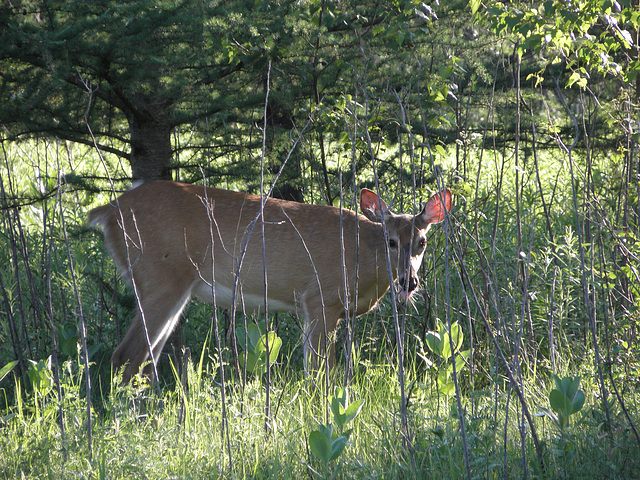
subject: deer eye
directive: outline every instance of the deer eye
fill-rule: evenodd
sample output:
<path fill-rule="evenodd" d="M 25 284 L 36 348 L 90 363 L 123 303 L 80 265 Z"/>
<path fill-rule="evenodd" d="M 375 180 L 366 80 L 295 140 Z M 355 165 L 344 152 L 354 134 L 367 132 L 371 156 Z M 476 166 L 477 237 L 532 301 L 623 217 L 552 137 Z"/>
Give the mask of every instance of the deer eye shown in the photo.
<path fill-rule="evenodd" d="M 418 245 L 421 250 L 425 249 L 426 247 L 426 239 L 424 238 L 420 238 L 418 242 Z"/>
<path fill-rule="evenodd" d="M 395 239 L 391 238 L 390 238 L 388 242 L 389 248 L 394 249 L 398 248 L 397 247 L 397 243 Z"/>

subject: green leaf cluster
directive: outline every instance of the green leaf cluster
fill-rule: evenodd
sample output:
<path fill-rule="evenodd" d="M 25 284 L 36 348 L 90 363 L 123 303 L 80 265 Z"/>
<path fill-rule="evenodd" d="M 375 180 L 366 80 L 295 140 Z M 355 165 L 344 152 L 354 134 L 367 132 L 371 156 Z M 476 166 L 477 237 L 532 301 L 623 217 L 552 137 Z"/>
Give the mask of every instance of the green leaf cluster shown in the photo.
<path fill-rule="evenodd" d="M 431 352 L 442 360 L 438 364 L 433 362 L 423 353 L 419 354 L 431 369 L 436 371 L 437 375 L 436 379 L 438 390 L 444 395 L 453 395 L 455 392 L 455 385 L 453 381 L 453 370 L 454 366 L 451 360 L 455 362 L 456 373 L 462 371 L 470 354 L 470 350 L 461 351 L 464 337 L 462 327 L 456 322 L 452 322 L 450 331 L 442 321 L 437 320 L 437 330 L 426 333 L 426 342 L 428 347 Z"/>
<path fill-rule="evenodd" d="M 549 401 L 552 411 L 546 409 L 542 409 L 544 415 L 551 419 L 559 430 L 564 431 L 568 428 L 570 416 L 580 411 L 584 405 L 585 399 L 585 395 L 583 391 L 579 389 L 581 377 L 566 377 L 561 379 L 555 374 L 553 375 L 556 386 L 549 394 Z"/>
<path fill-rule="evenodd" d="M 318 429 L 311 432 L 309 436 L 309 444 L 311 453 L 325 465 L 338 458 L 344 449 L 348 442 L 348 438 L 342 435 L 338 436 L 334 436 L 333 427 L 331 424 L 327 425 L 320 424 Z"/>
<path fill-rule="evenodd" d="M 267 367 L 267 355 L 268 353 L 269 365 L 275 364 L 283 342 L 276 332 L 272 332 L 262 333 L 257 324 L 249 324 L 246 330 L 243 326 L 237 327 L 236 334 L 240 348 L 245 352 L 240 357 L 241 366 L 246 368 L 248 372 L 261 374 L 265 372 Z"/>
<path fill-rule="evenodd" d="M 632 32 L 636 32 L 640 25 L 640 13 L 632 2 L 612 0 L 583 0 L 568 2 L 560 0 L 549 0 L 544 2 L 522 2 L 508 3 L 496 1 L 489 4 L 488 9 L 494 32 L 499 35 L 512 35 L 517 43 L 516 51 L 521 58 L 530 51 L 547 58 L 541 69 L 544 70 L 555 64 L 564 63 L 571 72 L 565 86 L 570 87 L 574 85 L 585 88 L 595 74 L 617 77 L 628 83 L 636 79 L 640 70 L 638 62 L 632 59 L 638 55 Z M 530 78 L 537 75 L 531 73 Z"/>
<path fill-rule="evenodd" d="M 344 389 L 336 387 L 334 391 L 334 395 L 329 397 L 329 401 L 335 424 L 338 426 L 340 433 L 348 437 L 352 431 L 350 430 L 344 431 L 344 426 L 358 416 L 364 405 L 364 399 L 359 400 L 349 403 L 349 393 L 347 388 Z"/>
<path fill-rule="evenodd" d="M 53 387 L 53 374 L 52 370 L 51 357 L 49 357 L 45 360 L 38 360 L 40 361 L 29 360 L 30 363 L 28 373 L 32 387 L 35 393 L 44 396 L 48 394 Z"/>
<path fill-rule="evenodd" d="M 330 423 L 327 425 L 319 424 L 318 429 L 311 432 L 308 439 L 310 450 L 313 455 L 321 461 L 326 471 L 328 467 L 329 462 L 336 460 L 348 444 L 352 429 L 345 430 L 345 426 L 359 415 L 365 403 L 364 399 L 349 402 L 349 393 L 347 388 L 344 389 L 336 387 L 334 390 L 334 395 L 328 399 L 333 417 L 333 421 L 337 427 L 338 432 L 334 431 L 334 426 Z"/>

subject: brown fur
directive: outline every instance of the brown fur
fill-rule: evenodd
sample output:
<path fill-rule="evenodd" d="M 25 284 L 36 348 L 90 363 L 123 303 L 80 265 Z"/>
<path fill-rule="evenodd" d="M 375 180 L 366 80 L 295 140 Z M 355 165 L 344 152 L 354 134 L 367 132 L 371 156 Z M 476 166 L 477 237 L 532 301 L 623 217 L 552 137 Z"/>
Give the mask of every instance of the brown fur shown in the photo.
<path fill-rule="evenodd" d="M 265 288 L 260 220 L 256 222 L 250 237 L 249 231 L 259 211 L 261 197 L 212 188 L 164 181 L 143 184 L 125 193 L 112 203 L 93 209 L 89 215 L 89 224 L 100 224 L 104 231 L 105 244 L 125 277 L 132 281 L 143 315 L 137 314 L 127 334 L 112 356 L 113 368 L 125 367 L 123 378 L 127 382 L 149 358 L 149 342 L 156 360 L 188 301 L 193 297 L 212 302 L 212 284 L 216 286 L 216 306 L 230 308 L 235 275 L 245 242 L 249 238 L 239 274 L 235 304 L 248 310 L 263 309 Z M 327 334 L 333 333 L 345 312 L 345 290 L 341 265 L 340 210 L 334 207 L 303 204 L 269 198 L 264 207 L 264 236 L 267 273 L 267 298 L 269 311 L 303 312 L 305 319 L 304 347 L 306 359 L 314 369 L 322 357 L 334 364 L 333 348 L 327 349 Z M 401 296 L 408 297 L 417 286 L 416 272 L 424 252 L 424 236 L 430 224 L 442 221 L 444 213 L 440 199 L 433 196 L 420 215 L 394 215 L 370 190 L 361 191 L 361 207 L 366 217 L 342 209 L 344 255 L 348 294 L 353 295 L 355 285 L 356 221 L 359 225 L 358 299 L 350 302 L 349 310 L 357 315 L 370 311 L 389 287 L 382 220 L 397 247 L 390 250 L 394 278 L 400 275 Z M 451 195 L 445 191 L 446 208 L 450 209 Z"/>

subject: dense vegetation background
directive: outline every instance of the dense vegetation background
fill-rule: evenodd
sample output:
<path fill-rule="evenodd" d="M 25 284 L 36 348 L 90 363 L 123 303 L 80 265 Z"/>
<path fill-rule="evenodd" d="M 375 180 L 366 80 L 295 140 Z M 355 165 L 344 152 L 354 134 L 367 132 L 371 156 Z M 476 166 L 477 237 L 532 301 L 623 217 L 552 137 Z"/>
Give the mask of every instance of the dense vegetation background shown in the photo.
<path fill-rule="evenodd" d="M 589 0 L 532 2 L 300 1 L 12 1 L 0 5 L 0 211 L 0 474 L 3 478 L 122 477 L 338 478 L 455 477 L 637 478 L 640 474 L 640 352 L 638 341 L 640 175 L 638 109 L 640 100 L 639 9 L 632 1 Z M 422 289 L 413 305 L 392 305 L 387 298 L 369 315 L 349 320 L 337 338 L 342 361 L 335 378 L 303 378 L 298 318 L 274 314 L 266 323 L 283 342 L 276 363 L 240 373 L 231 368 L 229 330 L 265 324 L 263 319 L 212 311 L 207 305 L 192 303 L 161 364 L 161 379 L 153 386 L 120 387 L 111 377 L 109 359 L 135 307 L 135 299 L 103 252 L 100 236 L 85 227 L 86 212 L 138 181 L 160 178 L 201 183 L 254 193 L 273 183 L 275 195 L 304 202 L 354 206 L 358 189 L 377 186 L 396 211 L 412 212 L 443 184 L 456 194 L 451 219 L 432 231 L 422 271 Z"/>

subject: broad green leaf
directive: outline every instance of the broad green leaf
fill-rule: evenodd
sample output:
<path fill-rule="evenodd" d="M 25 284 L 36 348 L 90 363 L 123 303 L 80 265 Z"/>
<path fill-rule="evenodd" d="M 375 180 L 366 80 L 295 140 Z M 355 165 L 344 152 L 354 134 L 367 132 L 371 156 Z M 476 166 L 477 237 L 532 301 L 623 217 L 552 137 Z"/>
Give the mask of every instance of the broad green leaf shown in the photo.
<path fill-rule="evenodd" d="M 240 326 L 236 328 L 236 338 L 238 345 L 242 351 L 247 351 L 246 339 L 246 333 L 244 327 Z"/>
<path fill-rule="evenodd" d="M 465 360 L 463 356 L 462 355 L 458 355 L 455 357 L 456 361 L 455 359 L 456 372 L 458 372 L 458 373 L 464 368 L 465 364 Z"/>
<path fill-rule="evenodd" d="M 443 348 L 442 345 L 442 340 L 438 332 L 428 332 L 426 335 L 426 342 L 429 349 L 435 354 L 441 357 L 443 356 L 442 353 Z"/>
<path fill-rule="evenodd" d="M 247 334 L 249 342 L 250 347 L 255 351 L 255 347 L 257 346 L 260 339 L 262 335 L 262 333 L 260 329 L 257 325 L 252 323 L 248 326 L 248 330 Z"/>
<path fill-rule="evenodd" d="M 579 386 L 581 378 L 580 376 L 574 377 L 566 377 L 561 379 L 554 374 L 554 378 L 556 385 L 558 391 L 565 395 L 572 408 L 572 410 L 568 413 L 571 414 L 581 409 L 584 402 L 584 393 L 579 390 Z M 579 406 L 575 410 L 573 409 L 574 405 Z M 576 398 L 580 393 L 580 398 L 576 399 Z"/>
<path fill-rule="evenodd" d="M 342 430 L 344 425 L 346 422 L 346 417 L 344 408 L 340 401 L 337 397 L 332 397 L 330 405 L 331 405 L 331 409 L 333 414 L 334 420 L 340 430 Z"/>
<path fill-rule="evenodd" d="M 332 461 L 336 459 L 341 454 L 348 442 L 348 439 L 344 436 L 340 436 L 334 440 L 331 444 L 331 455 L 329 460 Z"/>
<path fill-rule="evenodd" d="M 243 326 L 236 327 L 236 334 L 237 340 L 241 349 L 255 354 L 255 348 L 262 335 L 262 333 L 260 329 L 257 325 L 252 323 L 253 324 L 249 324 L 246 331 Z"/>
<path fill-rule="evenodd" d="M 269 351 L 269 363 L 271 364 L 275 362 L 279 353 L 283 341 L 279 338 L 275 332 L 268 332 L 270 333 L 261 336 L 255 345 L 254 351 L 257 356 L 263 357 L 263 353 L 266 360 L 267 342 L 268 337 Z"/>
<path fill-rule="evenodd" d="M 263 362 L 258 362 L 262 359 L 253 353 L 249 352 L 246 352 L 246 358 L 244 353 L 240 354 L 240 364 L 244 369 L 245 365 L 248 372 L 255 373 L 257 369 L 261 366 Z"/>
<path fill-rule="evenodd" d="M 10 362 L 0 369 L 0 381 L 2 381 L 15 367 L 18 363 L 17 359 L 16 361 L 14 361 Z"/>
<path fill-rule="evenodd" d="M 448 382 L 440 387 L 439 389 L 440 393 L 444 395 L 449 396 L 453 395 L 455 392 L 455 386 L 454 382 Z"/>
<path fill-rule="evenodd" d="M 438 389 L 440 393 L 447 396 L 452 395 L 455 391 L 455 387 L 454 383 L 450 380 L 450 368 L 448 369 L 442 369 L 438 375 L 437 379 L 437 383 Z"/>
<path fill-rule="evenodd" d="M 569 399 L 573 400 L 579 390 L 579 386 L 581 378 L 578 376 L 579 377 L 573 378 L 569 377 L 568 380 L 567 385 L 567 389 L 564 393 L 569 397 Z"/>
<path fill-rule="evenodd" d="M 90 360 L 96 352 L 97 353 L 100 349 L 102 345 L 100 343 L 96 343 L 98 344 L 95 344 L 88 346 L 88 354 Z"/>
<path fill-rule="evenodd" d="M 61 352 L 68 356 L 73 357 L 78 354 L 78 337 L 76 325 L 69 322 L 64 325 L 58 326 L 58 338 L 59 348 Z"/>
<path fill-rule="evenodd" d="M 463 334 L 462 330 L 457 322 L 453 322 L 451 326 L 451 339 L 453 340 L 455 347 L 454 351 L 458 351 L 462 345 L 463 339 Z"/>
<path fill-rule="evenodd" d="M 331 440 L 333 437 L 333 425 L 329 424 L 327 425 L 319 424 L 318 431 L 320 431 L 327 439 Z"/>
<path fill-rule="evenodd" d="M 580 389 L 576 394 L 572 400 L 572 412 L 575 413 L 581 410 L 583 406 L 586 399 L 585 394 Z"/>
<path fill-rule="evenodd" d="M 346 410 L 345 415 L 346 413 L 346 418 L 345 423 L 346 423 L 357 417 L 365 404 L 365 399 L 360 399 L 362 400 L 355 401 L 350 404 Z"/>
<path fill-rule="evenodd" d="M 481 0 L 470 0 L 468 5 L 471 11 L 472 15 L 475 15 L 477 12 L 481 4 Z"/>
<path fill-rule="evenodd" d="M 567 396 L 563 393 L 556 389 L 555 389 L 550 392 L 549 397 L 549 401 L 552 408 L 558 414 L 570 412 L 571 410 L 571 402 Z"/>
<path fill-rule="evenodd" d="M 311 453 L 317 458 L 321 461 L 326 464 L 330 461 L 332 454 L 332 446 L 330 440 L 324 435 L 319 431 L 313 431 L 309 436 L 309 444 Z"/>

